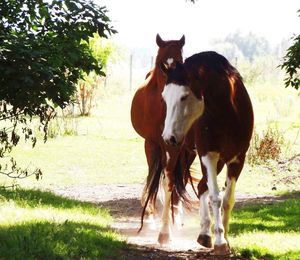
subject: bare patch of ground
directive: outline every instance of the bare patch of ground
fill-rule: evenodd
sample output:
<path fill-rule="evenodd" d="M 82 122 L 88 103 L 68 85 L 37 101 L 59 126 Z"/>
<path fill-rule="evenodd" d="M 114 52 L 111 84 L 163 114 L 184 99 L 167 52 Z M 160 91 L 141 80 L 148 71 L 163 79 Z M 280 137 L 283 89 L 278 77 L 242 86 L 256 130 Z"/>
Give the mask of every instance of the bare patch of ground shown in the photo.
<path fill-rule="evenodd" d="M 173 239 L 169 246 L 162 247 L 157 243 L 157 239 L 160 223 L 158 218 L 155 219 L 157 229 L 149 228 L 146 222 L 141 234 L 137 232 L 140 227 L 141 206 L 140 199 L 143 188 L 143 184 L 117 185 L 108 184 L 110 185 L 101 185 L 84 187 L 80 186 L 54 190 L 56 194 L 83 201 L 87 201 L 95 203 L 103 207 L 108 209 L 115 220 L 113 227 L 124 236 L 127 241 L 131 245 L 128 250 L 124 250 L 124 255 L 125 259 L 242 259 L 232 255 L 217 257 L 209 250 L 200 246 L 196 241 L 199 229 L 199 224 L 191 225 L 184 225 L 181 231 L 173 231 Z M 236 194 L 236 208 L 248 204 L 264 203 L 268 204 L 283 200 L 289 197 L 300 197 L 298 192 L 293 195 L 283 196 L 248 195 Z M 197 218 L 198 212 L 196 198 L 194 195 L 195 207 L 189 212 L 185 212 L 184 220 L 186 224 L 191 220 Z"/>

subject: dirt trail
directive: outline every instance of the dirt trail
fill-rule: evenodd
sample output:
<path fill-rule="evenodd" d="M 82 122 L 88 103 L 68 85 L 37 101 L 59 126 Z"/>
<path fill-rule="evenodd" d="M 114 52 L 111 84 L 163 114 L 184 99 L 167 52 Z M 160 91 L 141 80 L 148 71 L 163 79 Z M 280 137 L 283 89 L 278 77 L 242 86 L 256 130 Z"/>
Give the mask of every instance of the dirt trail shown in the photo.
<path fill-rule="evenodd" d="M 196 242 L 199 230 L 199 223 L 194 223 L 199 210 L 196 208 L 189 213 L 184 215 L 184 223 L 188 223 L 179 231 L 173 232 L 173 236 L 172 243 L 168 246 L 162 247 L 156 242 L 160 225 L 158 217 L 155 221 L 157 229 L 154 230 L 148 227 L 146 222 L 144 230 L 139 235 L 137 232 L 140 226 L 141 207 L 140 202 L 140 198 L 143 188 L 143 184 L 125 185 L 110 185 L 84 186 L 69 187 L 62 189 L 53 189 L 56 194 L 83 201 L 87 201 L 95 203 L 109 209 L 111 214 L 115 220 L 113 227 L 125 237 L 132 247 L 124 253 L 125 259 L 218 259 L 205 248 L 201 248 Z M 248 195 L 236 194 L 236 208 L 245 204 L 262 203 L 271 203 L 285 199 L 281 197 L 260 195 Z M 237 259 L 234 255 L 218 258 L 221 259 Z"/>

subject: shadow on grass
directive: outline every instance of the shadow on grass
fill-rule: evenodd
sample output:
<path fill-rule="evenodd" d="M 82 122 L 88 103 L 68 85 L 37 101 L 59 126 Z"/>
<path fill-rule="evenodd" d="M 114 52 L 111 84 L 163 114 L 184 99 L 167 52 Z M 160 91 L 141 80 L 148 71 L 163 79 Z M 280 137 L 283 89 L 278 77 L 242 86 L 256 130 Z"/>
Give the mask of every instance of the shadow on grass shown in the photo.
<path fill-rule="evenodd" d="M 11 225 L 0 225 L 0 259 L 78 259 L 82 258 L 93 259 L 120 259 L 121 252 L 126 246 L 125 242 L 121 241 L 119 236 L 114 233 L 111 228 L 107 228 L 105 224 L 99 224 L 89 223 L 85 220 L 80 221 L 67 220 L 62 223 L 52 220 L 42 220 L 36 217 L 26 221 L 22 221 L 22 216 L 17 216 L 18 223 Z M 46 192 L 37 190 L 28 190 L 20 189 L 14 190 L 0 189 L 0 202 L 13 201 L 17 206 L 29 210 L 40 207 L 46 207 L 50 212 L 52 208 L 61 210 L 56 214 L 64 213 L 63 210 L 75 209 L 74 214 L 79 211 L 83 210 L 85 215 L 98 215 L 100 219 L 103 217 L 109 217 L 108 211 L 99 207 L 92 203 L 82 202 L 58 196 L 50 192 Z M 9 205 L 7 210 L 10 210 Z"/>
<path fill-rule="evenodd" d="M 233 219 L 230 225 L 230 234 L 237 235 L 248 232 L 252 232 L 253 230 L 273 232 L 300 232 L 299 218 L 300 214 L 300 199 L 286 199 L 288 200 L 277 202 L 273 202 L 270 204 L 262 204 L 246 206 L 241 208 L 233 210 Z"/>
<path fill-rule="evenodd" d="M 80 222 L 67 221 L 63 223 L 54 223 L 50 221 L 42 221 L 35 220 L 28 222 L 11 226 L 0 226 L 0 259 L 77 259 L 81 258 L 96 259 L 149 259 L 149 255 L 155 259 L 165 259 L 171 255 L 168 251 L 150 251 L 146 248 L 129 247 L 112 233 L 110 229 L 97 225 Z M 300 232 L 299 220 L 300 210 L 300 206 L 299 193 L 286 196 L 279 197 L 274 201 L 269 201 L 266 203 L 243 206 L 233 211 L 233 217 L 230 233 L 232 235 L 239 235 L 254 231 L 279 232 Z M 81 208 L 86 209 L 88 214 L 99 214 L 99 209 L 95 204 L 77 201 L 58 196 L 50 192 L 45 192 L 37 190 L 25 190 L 21 189 L 13 191 L 0 189 L 0 202 L 4 200 L 8 201 L 12 199 L 19 207 L 34 208 L 40 206 L 46 206 L 62 209 Z M 267 250 L 260 248 L 249 247 L 237 249 L 240 254 L 247 259 L 249 258 L 270 259 L 296 259 L 294 255 L 300 255 L 299 251 L 294 250 L 281 255 L 275 255 Z M 102 203 L 102 207 L 108 207 L 116 217 L 121 211 L 124 215 L 131 216 L 132 212 L 136 209 L 134 216 L 140 211 L 140 205 L 138 200 L 133 199 L 125 200 L 123 199 Z M 200 260 L 202 256 L 198 256 Z"/>
<path fill-rule="evenodd" d="M 52 192 L 37 190 L 31 190 L 21 189 L 11 190 L 0 187 L 0 201 L 4 199 L 7 201 L 11 200 L 15 202 L 19 206 L 24 207 L 28 207 L 33 208 L 43 206 L 50 206 L 54 208 L 61 209 L 69 209 L 76 208 L 76 209 L 80 208 L 84 210 L 88 210 L 90 214 L 99 214 L 99 207 L 97 208 L 93 203 L 77 201 L 73 199 L 71 199 L 56 195 Z M 103 213 L 108 214 L 106 210 L 102 208 Z"/>
<path fill-rule="evenodd" d="M 110 229 L 95 225 L 90 224 L 67 221 L 61 224 L 44 221 L 35 223 L 24 223 L 20 225 L 0 227 L 0 259 L 7 259 L 77 259 L 81 258 L 96 259 L 119 259 L 120 252 L 124 249 L 125 243 L 117 239 Z"/>

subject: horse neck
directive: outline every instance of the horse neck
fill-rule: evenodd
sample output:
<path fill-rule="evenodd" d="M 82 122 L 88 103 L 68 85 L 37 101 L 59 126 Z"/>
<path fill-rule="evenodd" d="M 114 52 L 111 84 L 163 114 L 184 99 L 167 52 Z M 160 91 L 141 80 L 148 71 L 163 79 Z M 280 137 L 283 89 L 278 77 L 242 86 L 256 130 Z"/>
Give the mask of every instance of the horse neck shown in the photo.
<path fill-rule="evenodd" d="M 164 87 L 166 83 L 166 78 L 165 76 L 159 67 L 155 66 L 155 67 L 152 72 L 149 81 L 148 87 L 150 87 L 159 91 L 160 92 L 162 92 Z"/>

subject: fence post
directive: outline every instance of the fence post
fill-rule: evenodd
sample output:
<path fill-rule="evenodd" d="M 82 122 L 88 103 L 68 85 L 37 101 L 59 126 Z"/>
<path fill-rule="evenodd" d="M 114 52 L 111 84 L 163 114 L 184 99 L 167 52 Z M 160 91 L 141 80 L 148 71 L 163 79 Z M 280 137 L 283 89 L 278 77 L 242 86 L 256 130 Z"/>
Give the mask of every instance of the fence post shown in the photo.
<path fill-rule="evenodd" d="M 150 70 L 152 70 L 153 66 L 154 57 L 152 55 L 151 57 L 151 63 L 150 67 L 151 65 Z"/>
<path fill-rule="evenodd" d="M 129 83 L 129 89 L 131 92 L 132 88 L 132 66 L 133 56 L 131 53 L 130 58 L 130 68 Z"/>

